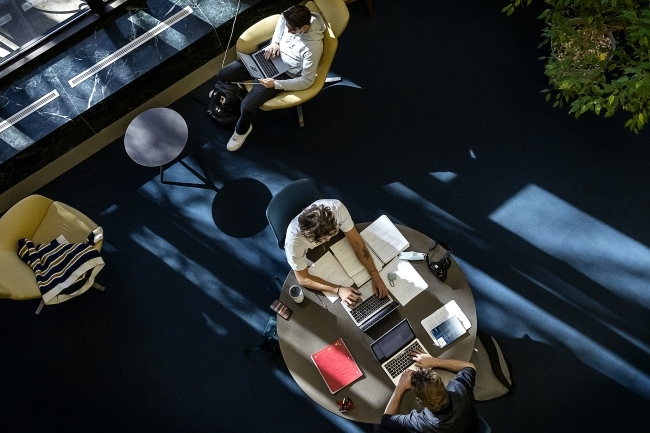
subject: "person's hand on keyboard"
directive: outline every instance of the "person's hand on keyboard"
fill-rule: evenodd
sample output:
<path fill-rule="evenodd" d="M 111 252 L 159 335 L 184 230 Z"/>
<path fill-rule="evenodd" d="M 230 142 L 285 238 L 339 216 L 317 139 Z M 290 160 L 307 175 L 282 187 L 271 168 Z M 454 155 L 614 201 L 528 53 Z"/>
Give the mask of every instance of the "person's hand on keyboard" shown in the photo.
<path fill-rule="evenodd" d="M 415 349 L 409 354 L 415 362 L 415 366 L 421 368 L 429 368 L 434 367 L 435 363 L 435 359 L 429 354 L 425 352 L 421 349 Z"/>
<path fill-rule="evenodd" d="M 265 49 L 264 56 L 267 59 L 273 58 L 277 57 L 280 53 L 280 48 L 279 43 L 275 42 L 273 43 L 272 43 Z"/>
<path fill-rule="evenodd" d="M 379 272 L 374 271 L 371 273 L 372 283 L 373 289 L 378 298 L 385 298 L 388 294 L 388 290 L 384 282 L 380 277 Z"/>
<path fill-rule="evenodd" d="M 342 285 L 338 291 L 339 296 L 343 302 L 345 302 L 349 307 L 353 307 L 357 302 L 361 300 L 360 291 L 352 287 L 343 287 Z"/>

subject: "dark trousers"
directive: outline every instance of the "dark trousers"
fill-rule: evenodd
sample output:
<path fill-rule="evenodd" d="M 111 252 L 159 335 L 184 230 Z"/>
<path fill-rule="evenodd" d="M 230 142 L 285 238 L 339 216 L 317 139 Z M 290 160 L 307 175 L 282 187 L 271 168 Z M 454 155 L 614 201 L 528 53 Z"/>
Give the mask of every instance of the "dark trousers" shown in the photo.
<path fill-rule="evenodd" d="M 241 106 L 241 114 L 236 126 L 235 131 L 239 134 L 246 134 L 257 111 L 263 104 L 274 97 L 283 90 L 272 88 L 267 88 L 262 85 L 256 84 L 243 100 Z M 249 80 L 253 78 L 240 60 L 236 60 L 220 70 L 216 77 L 218 81 L 229 82 L 239 82 Z M 287 75 L 283 74 L 277 77 L 279 79 L 286 79 L 291 78 Z"/>

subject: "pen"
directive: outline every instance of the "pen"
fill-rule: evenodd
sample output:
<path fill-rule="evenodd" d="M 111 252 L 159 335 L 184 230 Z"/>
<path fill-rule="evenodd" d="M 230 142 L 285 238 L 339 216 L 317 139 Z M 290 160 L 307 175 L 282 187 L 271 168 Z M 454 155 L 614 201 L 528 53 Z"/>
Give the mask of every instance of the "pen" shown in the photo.
<path fill-rule="evenodd" d="M 317 298 L 321 301 L 321 303 L 326 310 L 329 311 L 326 304 L 325 303 L 322 298 L 317 292 L 316 294 Z"/>

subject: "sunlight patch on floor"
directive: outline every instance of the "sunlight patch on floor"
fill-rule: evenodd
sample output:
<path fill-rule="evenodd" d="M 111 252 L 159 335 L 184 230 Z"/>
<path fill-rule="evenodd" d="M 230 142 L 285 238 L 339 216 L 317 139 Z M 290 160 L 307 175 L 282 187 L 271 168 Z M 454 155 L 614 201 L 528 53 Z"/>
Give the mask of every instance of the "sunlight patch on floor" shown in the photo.
<path fill-rule="evenodd" d="M 250 301 L 234 289 L 221 282 L 221 280 L 205 268 L 190 260 L 171 244 L 144 226 L 130 234 L 131 239 L 143 248 L 149 251 L 156 258 L 160 260 L 176 272 L 181 275 L 210 297 L 219 303 L 226 310 L 240 317 L 243 322 L 261 334 L 269 318 L 269 313 L 261 310 Z"/>
<path fill-rule="evenodd" d="M 533 340 L 549 344 L 556 347 L 564 346 L 587 365 L 593 368 L 646 399 L 650 399 L 650 377 L 601 344 L 583 334 L 483 272 L 455 256 L 465 273 L 474 292 L 489 300 L 490 307 L 484 308 L 481 320 L 490 323 L 501 335 L 513 338 L 522 338 L 527 335 Z"/>
<path fill-rule="evenodd" d="M 430 172 L 429 174 L 436 179 L 442 182 L 447 183 L 451 182 L 452 181 L 458 176 L 456 173 L 450 172 Z"/>
<path fill-rule="evenodd" d="M 598 220 L 536 185 L 530 184 L 515 195 L 489 216 L 490 219 L 551 256 L 566 263 L 584 275 L 622 298 L 638 303 L 650 309 L 650 249 L 633 239 Z"/>

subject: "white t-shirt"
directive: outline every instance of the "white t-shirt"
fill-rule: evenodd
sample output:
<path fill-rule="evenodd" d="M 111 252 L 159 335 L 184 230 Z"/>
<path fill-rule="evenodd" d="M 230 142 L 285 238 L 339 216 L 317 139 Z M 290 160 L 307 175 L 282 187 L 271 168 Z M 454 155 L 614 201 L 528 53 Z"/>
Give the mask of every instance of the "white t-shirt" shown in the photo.
<path fill-rule="evenodd" d="M 289 264 L 293 270 L 298 271 L 305 269 L 309 265 L 306 256 L 308 250 L 317 247 L 320 243 L 308 241 L 300 232 L 297 215 L 291 222 L 288 227 L 285 240 L 285 253 Z M 316 201 L 309 206 L 322 204 L 330 208 L 334 215 L 338 224 L 340 230 L 345 233 L 355 227 L 347 208 L 338 200 L 332 199 L 322 199 Z"/>

